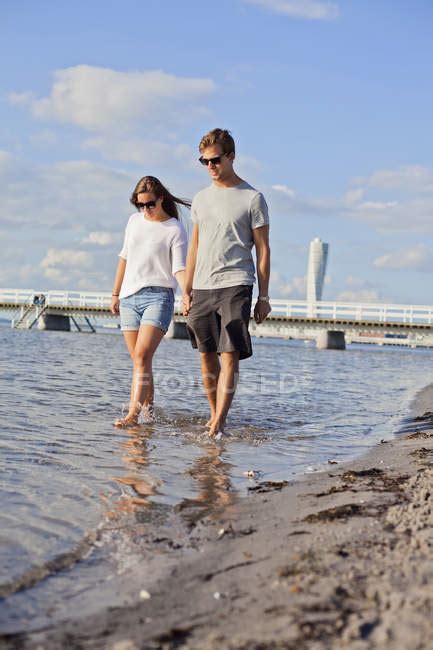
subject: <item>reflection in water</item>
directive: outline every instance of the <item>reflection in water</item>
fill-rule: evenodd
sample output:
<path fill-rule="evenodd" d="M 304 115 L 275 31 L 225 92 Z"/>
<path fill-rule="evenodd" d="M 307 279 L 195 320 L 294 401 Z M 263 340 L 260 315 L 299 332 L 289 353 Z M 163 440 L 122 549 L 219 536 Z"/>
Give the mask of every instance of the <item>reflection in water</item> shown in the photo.
<path fill-rule="evenodd" d="M 119 518 L 122 514 L 135 512 L 138 508 L 149 507 L 151 503 L 148 498 L 159 493 L 158 488 L 162 485 L 162 481 L 143 471 L 149 464 L 149 440 L 150 432 L 144 433 L 141 428 L 138 426 L 126 430 L 128 437 L 121 445 L 125 452 L 122 458 L 128 469 L 128 473 L 120 477 L 113 477 L 116 482 L 133 490 L 134 494 L 128 494 L 122 488 L 122 494 L 116 501 L 111 500 L 110 509 L 106 512 L 108 519 L 114 519 Z"/>
<path fill-rule="evenodd" d="M 127 430 L 128 439 L 120 444 L 126 453 L 121 458 L 129 470 L 124 476 L 112 477 L 122 488 L 122 494 L 115 500 L 106 501 L 109 508 L 106 513 L 107 517 L 111 520 L 120 518 L 122 514 L 132 513 L 155 504 L 149 497 L 160 495 L 163 480 L 145 471 L 150 463 L 151 439 L 152 431 L 143 432 L 143 428 L 135 427 Z M 221 455 L 225 448 L 210 441 L 202 447 L 203 453 L 192 462 L 192 466 L 184 472 L 196 482 L 196 496 L 192 498 L 185 498 L 179 502 L 175 509 L 190 523 L 206 514 L 218 514 L 221 509 L 233 504 L 235 492 L 230 479 L 230 473 L 233 468 L 232 464 L 221 459 Z M 134 491 L 128 494 L 125 488 Z"/>
<path fill-rule="evenodd" d="M 187 342 L 168 339 L 162 343 L 155 358 L 159 412 L 155 426 L 115 431 L 111 424 L 128 389 L 127 354 L 120 336 L 111 334 L 88 337 L 61 332 L 19 331 L 0 328 L 0 410 L 4 411 L 0 460 L 0 531 L 0 571 L 4 584 L 16 584 L 36 568 L 58 566 L 58 560 L 74 552 L 91 533 L 107 542 L 103 549 L 119 549 L 115 559 L 122 567 L 128 560 L 128 553 L 140 555 L 145 542 L 152 556 L 158 536 L 158 547 L 174 548 L 189 542 L 185 531 L 198 516 L 221 510 L 247 491 L 249 482 L 243 473 L 250 469 L 259 470 L 265 479 L 282 480 L 326 466 L 329 459 L 348 460 L 382 439 L 390 439 L 394 428 L 416 390 L 433 380 L 432 351 L 349 347 L 346 353 L 315 350 L 296 343 L 255 340 L 254 355 L 242 365 L 241 381 L 229 419 L 231 437 L 221 449 L 203 434 L 208 405 L 201 387 L 199 359 Z M 42 582 L 36 598 L 32 590 L 20 592 L 8 605 L 10 616 L 28 621 L 27 606 L 55 601 L 63 602 L 70 583 L 67 575 Z M 77 563 L 73 570 L 77 591 L 106 572 L 91 556 L 88 563 Z M 24 387 L 16 409 L 16 386 Z"/>
<path fill-rule="evenodd" d="M 182 500 L 176 509 L 184 514 L 190 522 L 206 514 L 212 514 L 216 516 L 220 510 L 234 503 L 234 494 L 230 477 L 230 472 L 233 468 L 232 464 L 221 459 L 221 454 L 225 449 L 211 442 L 203 448 L 205 453 L 193 461 L 193 467 L 186 472 L 197 482 L 198 493 L 195 498 L 186 498 Z"/>

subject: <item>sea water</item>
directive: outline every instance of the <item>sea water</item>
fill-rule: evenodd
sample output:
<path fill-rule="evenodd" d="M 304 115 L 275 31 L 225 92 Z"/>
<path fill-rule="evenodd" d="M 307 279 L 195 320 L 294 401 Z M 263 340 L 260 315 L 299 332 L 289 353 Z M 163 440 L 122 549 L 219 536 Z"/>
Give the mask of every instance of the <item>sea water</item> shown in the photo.
<path fill-rule="evenodd" d="M 95 585 L 105 585 L 101 593 L 108 594 L 107 581 L 134 565 L 137 542 L 131 543 L 131 525 L 146 524 L 146 534 L 164 518 L 165 526 L 180 526 L 178 512 L 215 513 L 246 494 L 257 481 L 290 479 L 355 457 L 377 443 L 392 438 L 417 391 L 433 380 L 433 356 L 429 350 L 352 345 L 345 351 L 320 351 L 302 342 L 254 339 L 254 357 L 241 362 L 241 378 L 226 427 L 228 435 L 217 445 L 206 436 L 207 404 L 201 385 L 198 355 L 185 340 L 163 340 L 154 359 L 156 423 L 122 431 L 112 425 L 128 401 L 131 362 L 119 332 L 89 334 L 11 330 L 0 328 L 0 597 L 0 630 L 8 632 L 34 628 L 69 615 L 65 602 L 73 600 L 76 614 L 94 598 Z M 116 544 L 105 544 L 104 532 L 116 530 Z M 129 529 L 129 538 L 121 536 L 122 529 Z"/>

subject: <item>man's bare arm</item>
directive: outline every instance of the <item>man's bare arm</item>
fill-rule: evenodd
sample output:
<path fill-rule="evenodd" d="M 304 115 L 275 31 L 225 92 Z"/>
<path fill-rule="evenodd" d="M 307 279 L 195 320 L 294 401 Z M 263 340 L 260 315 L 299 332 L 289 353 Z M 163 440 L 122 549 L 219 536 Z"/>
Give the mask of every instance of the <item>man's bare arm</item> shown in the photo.
<path fill-rule="evenodd" d="M 253 230 L 253 238 L 256 250 L 256 260 L 259 296 L 267 297 L 269 289 L 270 267 L 269 225 L 265 225 Z M 257 323 L 263 322 L 272 310 L 268 301 L 258 299 L 254 309 L 254 318 Z"/>
<path fill-rule="evenodd" d="M 193 224 L 191 239 L 188 250 L 185 273 L 185 280 L 182 299 L 183 303 L 183 311 L 184 315 L 187 315 L 191 307 L 191 299 L 192 287 L 196 263 L 198 246 L 199 236 L 198 224 Z"/>

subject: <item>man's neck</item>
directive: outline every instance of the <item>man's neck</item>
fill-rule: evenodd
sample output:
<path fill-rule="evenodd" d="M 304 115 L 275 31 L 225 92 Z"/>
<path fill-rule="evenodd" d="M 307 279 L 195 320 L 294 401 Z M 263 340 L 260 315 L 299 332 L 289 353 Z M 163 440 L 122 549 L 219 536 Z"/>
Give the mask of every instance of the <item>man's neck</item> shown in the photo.
<path fill-rule="evenodd" d="M 213 183 L 215 186 L 223 188 L 229 188 L 234 187 L 238 185 L 242 182 L 243 182 L 241 178 L 234 173 L 228 178 L 218 180 L 214 180 Z"/>

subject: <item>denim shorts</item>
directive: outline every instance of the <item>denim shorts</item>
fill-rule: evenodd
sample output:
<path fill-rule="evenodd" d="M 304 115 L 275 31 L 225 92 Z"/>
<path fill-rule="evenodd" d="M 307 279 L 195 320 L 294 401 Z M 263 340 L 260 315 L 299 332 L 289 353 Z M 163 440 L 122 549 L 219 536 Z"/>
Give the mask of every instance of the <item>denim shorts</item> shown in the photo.
<path fill-rule="evenodd" d="M 160 329 L 166 332 L 169 326 L 173 315 L 174 305 L 174 292 L 172 288 L 152 286 L 143 288 L 131 295 L 120 299 L 120 318 L 122 331 L 131 331 L 138 330 L 141 325 L 151 325 Z"/>

